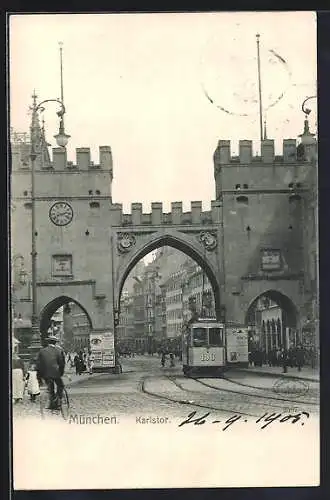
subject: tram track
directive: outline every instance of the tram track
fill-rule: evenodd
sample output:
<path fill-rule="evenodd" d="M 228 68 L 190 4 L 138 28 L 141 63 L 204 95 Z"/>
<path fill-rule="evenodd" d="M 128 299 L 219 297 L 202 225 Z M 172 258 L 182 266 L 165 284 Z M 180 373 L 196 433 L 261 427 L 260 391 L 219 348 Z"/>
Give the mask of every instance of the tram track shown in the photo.
<path fill-rule="evenodd" d="M 264 408 L 269 407 L 271 412 L 273 408 L 283 411 L 284 408 L 283 405 L 273 403 L 269 403 L 269 399 L 281 402 L 285 402 L 288 406 L 293 404 L 303 406 L 304 410 L 309 403 L 305 401 L 294 402 L 296 401 L 280 398 L 273 398 L 266 396 L 249 394 L 244 392 L 236 391 L 229 389 L 221 388 L 213 386 L 210 384 L 205 383 L 197 379 L 191 377 L 191 379 L 209 388 L 215 389 L 217 391 L 221 393 L 230 393 L 240 395 L 244 397 L 250 399 L 241 403 L 252 406 L 259 406 Z M 172 380 L 176 385 L 186 391 L 191 392 L 197 392 L 193 390 L 184 388 L 178 381 Z M 256 398 L 263 399 L 263 402 L 259 401 L 255 401 Z"/>
<path fill-rule="evenodd" d="M 225 392 L 230 393 L 247 396 L 247 397 L 268 400 L 281 401 L 287 403 L 292 403 L 296 404 L 303 405 L 319 406 L 317 402 L 308 401 L 302 400 L 297 400 L 279 397 L 273 396 L 266 394 L 265 395 L 259 394 L 247 394 L 249 393 L 236 390 L 218 387 L 203 381 L 197 378 L 189 377 L 190 379 L 195 381 L 202 385 L 220 392 Z M 237 385 L 242 385 L 249 388 L 253 389 L 266 390 L 264 389 L 246 384 L 237 383 Z M 235 384 L 236 382 L 225 377 L 223 379 Z M 273 404 L 270 406 L 278 407 L 280 408 L 281 406 Z M 253 404 L 264 404 L 260 403 L 256 402 Z"/>
<path fill-rule="evenodd" d="M 158 399 L 163 400 L 180 405 L 201 408 L 220 412 L 229 413 L 234 413 L 238 415 L 253 417 L 259 416 L 258 415 L 246 412 L 233 410 L 231 409 L 215 406 L 213 406 L 199 402 L 193 401 L 175 399 L 165 394 L 161 394 L 151 391 L 146 388 L 146 382 L 150 377 L 143 377 L 139 382 L 139 387 L 140 391 L 144 394 Z M 190 392 L 185 389 L 179 386 L 170 376 L 164 375 L 164 377 L 170 381 L 184 392 Z"/>
<path fill-rule="evenodd" d="M 307 404 L 313 406 L 319 406 L 319 403 L 316 401 L 310 401 L 296 400 L 284 398 L 267 395 L 264 396 L 260 394 L 256 395 L 253 397 L 264 397 L 264 398 L 284 401 L 292 403 L 303 404 Z M 256 386 L 237 381 L 233 379 L 223 376 L 222 379 L 236 385 L 253 389 L 260 391 L 270 392 L 271 389 L 266 389 Z M 201 381 L 200 379 L 195 379 L 200 383 L 204 385 L 209 386 L 218 390 L 224 390 L 216 387 Z M 247 394 L 242 392 L 236 391 L 241 394 Z M 298 377 L 293 380 L 299 380 Z M 232 390 L 230 391 L 237 392 Z M 225 389 L 228 390 L 230 389 Z"/>
<path fill-rule="evenodd" d="M 219 411 L 254 417 L 259 415 L 246 411 L 242 411 L 235 408 L 235 403 L 228 401 L 229 406 L 234 406 L 233 408 L 214 406 L 193 400 L 193 401 L 172 398 L 171 396 L 157 393 L 146 388 L 145 384 L 146 380 L 151 377 L 147 377 L 141 382 L 141 390 L 144 394 L 173 403 L 176 403 L 181 405 L 192 406 Z M 269 404 L 267 396 L 259 396 L 266 401 L 261 402 L 253 400 L 254 396 L 236 391 L 217 388 L 207 384 L 203 384 L 213 389 L 227 393 L 233 393 L 243 395 L 251 401 L 244 401 L 242 404 L 248 406 L 256 406 L 269 407 L 271 412 L 273 408 L 283 411 L 283 405 L 277 405 L 273 403 Z M 202 395 L 196 390 L 184 388 L 177 379 L 177 376 L 165 375 L 163 377 L 172 383 L 183 392 L 200 396 Z M 287 403 L 292 403 L 292 400 L 283 400 Z M 199 382 L 199 380 L 193 379 L 192 380 Z M 300 404 L 304 404 L 301 401 Z"/>

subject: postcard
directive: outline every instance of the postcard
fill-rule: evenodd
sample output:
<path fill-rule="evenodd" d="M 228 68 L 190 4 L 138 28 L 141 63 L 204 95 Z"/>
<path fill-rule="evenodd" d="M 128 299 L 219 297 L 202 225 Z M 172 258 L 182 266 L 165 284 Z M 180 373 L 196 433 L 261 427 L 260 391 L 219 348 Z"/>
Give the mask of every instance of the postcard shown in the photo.
<path fill-rule="evenodd" d="M 300 12 L 240 12 L 108 14 L 13 14 L 9 16 L 10 161 L 11 335 L 11 386 L 13 475 L 15 490 L 207 487 L 317 486 L 320 480 L 319 389 L 319 331 L 316 48 L 316 13 Z"/>

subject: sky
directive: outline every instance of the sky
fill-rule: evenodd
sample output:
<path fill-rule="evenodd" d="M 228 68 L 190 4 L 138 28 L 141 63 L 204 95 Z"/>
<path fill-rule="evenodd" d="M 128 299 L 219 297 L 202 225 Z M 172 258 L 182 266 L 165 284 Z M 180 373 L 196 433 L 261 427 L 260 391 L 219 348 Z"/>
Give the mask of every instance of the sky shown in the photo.
<path fill-rule="evenodd" d="M 163 201 L 164 210 L 170 210 L 170 201 L 183 201 L 184 210 L 189 210 L 189 200 L 202 200 L 206 210 L 214 197 L 213 154 L 219 139 L 232 140 L 232 153 L 237 155 L 239 138 L 254 140 L 254 152 L 260 152 L 259 132 L 256 34 L 260 33 L 260 53 L 262 84 L 263 113 L 267 121 L 267 137 L 275 139 L 276 152 L 280 155 L 282 138 L 296 138 L 302 131 L 304 118 L 301 108 L 302 100 L 316 93 L 316 14 L 311 12 L 234 13 L 109 14 L 64 14 L 12 15 L 9 27 L 10 112 L 11 126 L 18 132 L 29 132 L 31 95 L 36 90 L 38 101 L 60 97 L 59 41 L 63 43 L 63 62 L 65 117 L 66 132 L 71 135 L 68 147 L 68 160 L 75 161 L 75 147 L 90 147 L 93 162 L 98 164 L 98 146 L 111 145 L 114 165 L 113 202 L 123 203 L 125 211 L 130 212 L 130 202 L 143 202 L 144 211 L 149 212 L 151 201 Z M 56 146 L 53 136 L 57 131 L 56 105 L 49 104 L 44 114 L 48 142 Z M 316 100 L 311 100 L 308 105 L 311 109 L 311 129 L 316 125 Z"/>

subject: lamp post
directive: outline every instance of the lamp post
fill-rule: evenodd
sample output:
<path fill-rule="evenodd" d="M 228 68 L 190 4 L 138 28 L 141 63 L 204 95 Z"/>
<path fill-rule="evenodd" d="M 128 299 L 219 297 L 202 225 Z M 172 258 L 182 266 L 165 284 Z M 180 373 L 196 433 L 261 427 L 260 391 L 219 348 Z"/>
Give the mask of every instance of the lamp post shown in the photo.
<path fill-rule="evenodd" d="M 308 117 L 311 112 L 311 110 L 306 107 L 306 103 L 312 99 L 317 99 L 316 95 L 310 96 L 305 99 L 302 104 L 302 110 L 305 114 L 304 133 L 300 135 L 304 153 L 308 160 L 311 161 L 314 166 L 318 166 L 318 158 L 317 143 L 314 137 L 317 133 L 317 121 L 316 124 L 316 134 L 311 134 L 309 130 L 308 121 Z M 311 186 L 311 207 L 314 220 L 314 229 L 312 235 L 312 242 L 311 247 L 313 251 L 309 253 L 314 256 L 313 264 L 315 269 L 317 270 L 318 254 L 318 248 L 317 244 L 318 238 L 318 170 L 316 167 L 314 179 Z M 319 283 L 319 276 L 316 270 L 315 275 L 316 287 L 313 287 L 312 298 L 312 303 L 314 322 L 314 349 L 319 343 L 319 320 L 318 303 L 319 299 L 318 295 Z"/>
<path fill-rule="evenodd" d="M 305 107 L 306 103 L 310 100 L 313 99 L 317 99 L 317 96 L 309 96 L 303 101 L 302 106 L 302 110 L 306 117 L 306 119 L 311 112 L 311 110 Z"/>
<path fill-rule="evenodd" d="M 30 153 L 31 165 L 31 220 L 31 238 L 32 242 L 31 255 L 32 292 L 32 315 L 31 319 L 32 329 L 32 336 L 30 348 L 31 358 L 41 348 L 41 341 L 39 329 L 37 298 L 37 260 L 36 239 L 37 235 L 36 226 L 36 210 L 35 187 L 35 179 L 36 159 L 40 150 L 40 139 L 38 121 L 38 113 L 45 110 L 43 106 L 47 103 L 54 102 L 60 104 L 61 108 L 57 113 L 60 119 L 59 132 L 54 137 L 59 147 L 65 148 L 68 142 L 70 136 L 65 133 L 63 117 L 65 113 L 65 107 L 62 101 L 58 99 L 47 99 L 37 104 L 36 99 L 37 97 L 34 91 L 33 97 L 31 131 L 31 149 Z"/>

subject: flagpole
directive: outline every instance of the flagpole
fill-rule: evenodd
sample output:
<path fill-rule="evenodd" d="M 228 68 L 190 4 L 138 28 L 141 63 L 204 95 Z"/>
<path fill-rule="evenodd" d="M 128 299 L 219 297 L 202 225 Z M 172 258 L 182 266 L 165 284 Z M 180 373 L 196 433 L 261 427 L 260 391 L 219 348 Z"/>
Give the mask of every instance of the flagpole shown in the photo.
<path fill-rule="evenodd" d="M 260 35 L 258 34 L 256 35 L 257 45 L 257 56 L 258 76 L 258 82 L 259 102 L 259 110 L 260 130 L 260 139 L 262 142 L 263 138 L 263 126 L 262 105 L 262 97 L 261 78 L 260 57 Z"/>
<path fill-rule="evenodd" d="M 60 76 L 61 94 L 61 100 L 64 104 L 63 87 L 63 58 L 62 54 L 63 50 L 63 42 L 59 42 L 60 52 Z"/>

